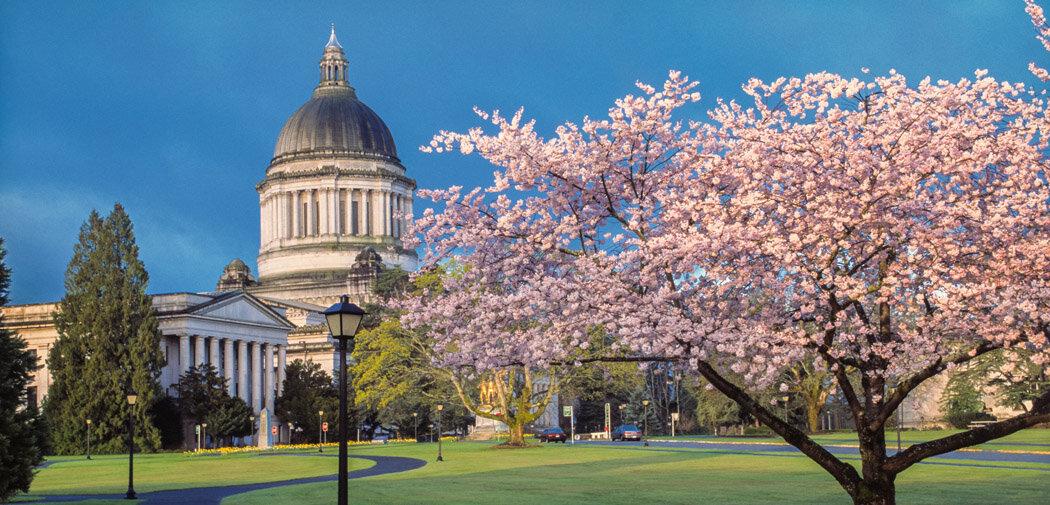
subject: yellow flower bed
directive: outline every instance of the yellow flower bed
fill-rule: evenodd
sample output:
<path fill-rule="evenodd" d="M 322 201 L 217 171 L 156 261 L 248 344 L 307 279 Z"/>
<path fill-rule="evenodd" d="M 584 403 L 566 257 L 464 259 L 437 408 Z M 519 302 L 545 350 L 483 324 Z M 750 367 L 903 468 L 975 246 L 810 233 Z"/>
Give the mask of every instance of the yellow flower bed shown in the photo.
<path fill-rule="evenodd" d="M 277 444 L 268 449 L 264 449 L 256 446 L 232 447 L 226 447 L 198 450 L 184 451 L 183 454 L 189 456 L 212 455 L 223 455 L 243 453 L 263 452 L 281 450 L 316 449 L 319 444 L 313 443 L 305 444 Z M 384 442 L 376 441 L 349 441 L 348 446 L 363 446 L 381 444 Z M 415 443 L 414 439 L 388 439 L 387 443 Z M 338 442 L 328 442 L 320 445 L 323 447 L 338 447 Z M 450 441 L 455 440 L 455 437 L 445 436 L 441 440 Z"/>

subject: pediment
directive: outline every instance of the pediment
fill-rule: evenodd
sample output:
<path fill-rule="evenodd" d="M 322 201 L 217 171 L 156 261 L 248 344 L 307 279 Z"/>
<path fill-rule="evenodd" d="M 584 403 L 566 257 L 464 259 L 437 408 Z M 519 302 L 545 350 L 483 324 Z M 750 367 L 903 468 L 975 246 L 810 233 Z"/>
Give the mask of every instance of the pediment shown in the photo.
<path fill-rule="evenodd" d="M 249 295 L 243 293 L 226 299 L 218 300 L 213 303 L 207 304 L 193 311 L 192 315 L 243 323 L 250 323 L 273 326 L 293 327 L 288 321 Z"/>

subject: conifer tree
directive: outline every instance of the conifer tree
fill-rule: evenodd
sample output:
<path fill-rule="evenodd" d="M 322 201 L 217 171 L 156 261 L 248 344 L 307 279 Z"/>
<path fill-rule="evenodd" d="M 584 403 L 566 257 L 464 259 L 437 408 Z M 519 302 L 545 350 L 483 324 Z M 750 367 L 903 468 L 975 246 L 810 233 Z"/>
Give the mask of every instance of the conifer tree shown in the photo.
<path fill-rule="evenodd" d="M 53 380 L 44 408 L 52 431 L 55 452 L 62 454 L 80 453 L 84 447 L 84 419 L 93 419 L 92 447 L 99 452 L 125 451 L 128 415 L 135 417 L 135 442 L 139 450 L 152 451 L 160 447 L 159 431 L 153 424 L 148 411 L 160 394 L 159 376 L 163 363 L 157 317 L 146 292 L 148 275 L 139 257 L 130 219 L 120 204 L 116 204 L 109 216 L 104 219 L 94 210 L 82 227 L 65 278 L 66 293 L 54 317 L 59 336 L 47 360 Z M 133 390 L 139 397 L 134 407 L 127 404 L 125 395 Z"/>
<path fill-rule="evenodd" d="M 36 368 L 36 358 L 27 350 L 25 340 L 0 326 L 0 470 L 0 502 L 5 502 L 17 491 L 27 492 L 34 473 L 32 469 L 42 461 L 43 440 L 38 430 L 39 421 L 35 408 L 29 406 L 27 400 L 27 386 L 31 372 Z M 11 274 L 4 261 L 6 254 L 0 237 L 0 306 L 6 305 Z M 0 311 L 0 324 L 4 314 Z"/>

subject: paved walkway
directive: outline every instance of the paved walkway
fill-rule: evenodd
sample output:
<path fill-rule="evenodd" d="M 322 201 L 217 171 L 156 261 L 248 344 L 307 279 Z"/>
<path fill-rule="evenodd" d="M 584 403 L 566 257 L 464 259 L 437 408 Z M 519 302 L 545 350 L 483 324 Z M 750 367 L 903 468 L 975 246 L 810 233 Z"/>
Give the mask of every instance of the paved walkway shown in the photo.
<path fill-rule="evenodd" d="M 338 479 L 336 475 L 322 476 L 261 483 L 185 489 L 137 493 L 140 502 L 151 504 L 184 504 L 219 505 L 222 499 L 234 495 L 256 490 L 300 484 L 334 481 Z M 371 460 L 377 464 L 366 469 L 351 472 L 349 479 L 355 479 L 401 472 L 417 469 L 425 465 L 426 461 L 414 458 L 391 456 L 374 456 L 354 455 L 353 458 Z M 93 494 L 91 495 L 31 495 L 32 503 L 75 502 L 73 501 L 123 499 L 125 494 L 115 494 L 105 495 Z M 315 457 L 335 457 L 336 455 L 325 455 L 309 455 Z"/>
<path fill-rule="evenodd" d="M 1005 467 L 979 463 L 982 462 L 1035 463 L 1050 464 L 1050 456 L 1046 454 L 956 451 L 936 456 L 940 460 L 953 460 L 953 462 L 935 461 L 924 461 L 919 464 L 934 464 L 954 466 L 967 466 L 993 468 L 1026 469 L 1050 472 L 1050 468 L 1032 466 L 1024 467 L 1011 466 Z M 795 447 L 784 444 L 764 444 L 704 442 L 698 441 L 654 441 L 650 442 L 650 448 L 655 450 L 696 449 L 704 449 L 737 454 L 769 456 L 773 455 L 800 456 L 801 454 Z M 823 446 L 834 455 L 852 457 L 859 457 L 859 450 L 853 446 Z M 588 445 L 621 446 L 641 447 L 643 443 L 637 442 L 582 441 L 577 443 Z M 895 450 L 889 450 L 888 454 L 894 454 Z"/>

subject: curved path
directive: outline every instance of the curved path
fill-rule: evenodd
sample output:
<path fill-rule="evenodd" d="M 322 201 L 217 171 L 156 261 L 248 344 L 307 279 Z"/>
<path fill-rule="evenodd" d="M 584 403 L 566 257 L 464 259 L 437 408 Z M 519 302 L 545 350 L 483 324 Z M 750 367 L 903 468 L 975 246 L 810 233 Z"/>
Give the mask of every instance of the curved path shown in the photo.
<path fill-rule="evenodd" d="M 984 451 L 957 451 L 939 455 L 934 458 L 953 462 L 924 460 L 918 464 L 958 466 L 967 466 L 987 468 L 1022 469 L 1050 472 L 1050 468 L 1038 467 L 998 466 L 987 464 L 988 462 L 1031 463 L 1050 464 L 1050 455 L 1030 453 L 1011 453 Z M 738 454 L 767 456 L 786 455 L 801 455 L 797 448 L 786 444 L 730 443 L 691 441 L 662 441 L 652 440 L 650 446 L 652 450 L 671 451 L 686 449 L 701 449 Z M 853 456 L 859 456 L 859 448 L 836 445 L 824 445 L 825 449 L 835 455 L 844 456 L 849 460 Z M 585 441 L 580 443 L 591 445 L 642 447 L 642 442 Z M 888 448 L 888 454 L 892 455 L 895 451 Z"/>
<path fill-rule="evenodd" d="M 146 492 L 137 493 L 140 502 L 151 504 L 186 504 L 217 505 L 226 497 L 251 491 L 291 485 L 335 481 L 337 475 L 312 477 L 260 483 Z M 373 456 L 355 455 L 351 458 L 371 460 L 376 464 L 366 469 L 351 472 L 349 478 L 355 479 L 402 472 L 417 469 L 427 464 L 424 460 L 413 458 L 393 456 Z M 35 503 L 72 502 L 76 501 L 124 499 L 125 494 L 89 495 L 36 495 L 25 496 Z M 321 457 L 335 457 L 335 455 L 326 455 Z"/>

